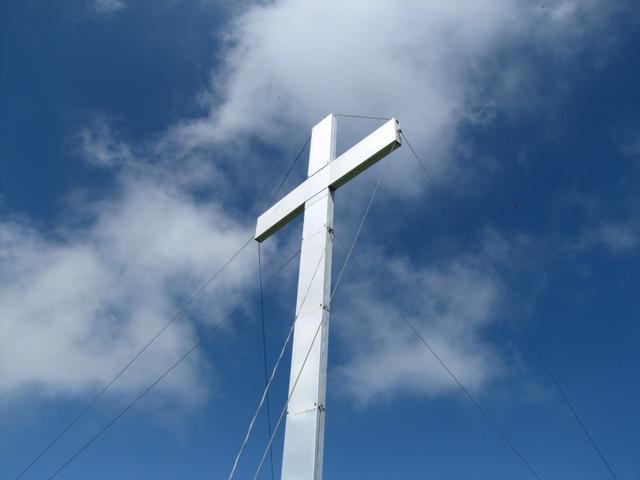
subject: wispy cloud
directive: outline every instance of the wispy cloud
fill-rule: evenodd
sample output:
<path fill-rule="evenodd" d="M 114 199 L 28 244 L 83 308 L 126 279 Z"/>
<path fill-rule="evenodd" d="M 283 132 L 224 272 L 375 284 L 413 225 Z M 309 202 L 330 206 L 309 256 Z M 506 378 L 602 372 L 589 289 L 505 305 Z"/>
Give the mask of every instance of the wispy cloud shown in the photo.
<path fill-rule="evenodd" d="M 599 224 L 580 233 L 579 238 L 572 244 L 572 248 L 579 250 L 591 249 L 601 247 L 613 253 L 625 253 L 635 248 L 640 242 L 640 229 L 635 221 L 629 221 L 618 223 L 604 222 Z"/>
<path fill-rule="evenodd" d="M 108 169 L 116 180 L 114 190 L 101 197 L 81 200 L 87 215 L 52 232 L 42 231 L 25 219 L 4 219 L 0 224 L 0 393 L 5 399 L 27 390 L 48 394 L 84 392 L 103 384 L 177 308 L 181 299 L 250 234 L 250 226 L 235 221 L 227 205 L 237 200 L 231 187 L 239 176 L 258 188 L 257 179 L 240 173 L 264 164 L 248 155 L 241 161 L 225 161 L 219 153 L 227 144 L 240 145 L 253 136 L 269 143 L 285 141 L 292 126 L 311 126 L 328 112 L 397 115 L 435 170 L 449 160 L 459 126 L 466 122 L 492 123 L 496 109 L 523 101 L 517 87 L 532 75 L 512 75 L 526 70 L 519 55 L 509 54 L 509 46 L 533 41 L 551 55 L 559 45 L 580 45 L 581 35 L 606 7 L 606 2 L 551 1 L 551 9 L 538 9 L 534 3 L 511 0 L 457 0 L 407 3 L 380 1 L 363 4 L 333 1 L 316 3 L 285 1 L 249 5 L 227 28 L 211 87 L 204 95 L 207 115 L 177 122 L 156 138 L 125 142 L 103 117 L 76 133 L 76 148 L 92 166 Z M 390 277 L 410 276 L 419 287 L 412 292 L 419 308 L 413 315 L 462 379 L 474 389 L 481 389 L 500 373 L 502 362 L 480 333 L 492 318 L 493 296 L 479 281 L 475 264 L 454 257 L 433 270 L 396 259 L 388 268 Z M 354 342 L 353 357 L 340 370 L 353 395 L 363 401 L 397 389 L 432 394 L 449 391 L 451 384 L 408 334 L 397 331 L 390 314 L 370 292 L 352 305 L 358 319 L 371 324 L 361 342 Z M 193 340 L 193 330 L 184 322 L 164 334 L 162 340 L 116 388 L 125 390 L 143 384 Z M 225 281 L 226 287 L 207 300 L 225 308 L 245 286 L 253 265 L 242 261 Z M 393 163 L 388 170 L 398 193 L 414 193 L 420 189 L 416 172 Z M 175 382 L 194 382 L 198 361 L 194 356 L 186 374 L 164 384 L 168 392 L 188 392 Z M 91 4 L 96 13 L 111 14 L 126 7 L 125 0 L 96 0 Z M 491 62 L 498 56 L 509 59 L 504 69 Z M 367 372 L 372 363 L 383 364 L 379 372 Z M 199 199 L 204 188 L 209 191 L 206 204 Z M 358 128 L 345 123 L 340 133 Z M 425 375 L 422 364 L 431 365 Z"/>
<path fill-rule="evenodd" d="M 99 167 L 107 167 L 132 166 L 135 160 L 131 146 L 118 138 L 112 127 L 111 123 L 103 116 L 98 115 L 94 118 L 90 125 L 83 128 L 78 131 L 74 140 L 74 144 L 80 156 L 88 162 Z"/>
<path fill-rule="evenodd" d="M 106 15 L 115 13 L 117 11 L 124 9 L 126 6 L 126 0 L 93 0 L 92 8 L 96 13 Z"/>
<path fill-rule="evenodd" d="M 572 231 L 560 233 L 555 240 L 564 252 L 574 254 L 588 252 L 601 249 L 608 253 L 617 255 L 632 253 L 640 243 L 640 219 L 635 215 L 639 199 L 635 191 L 637 176 L 636 172 L 631 172 L 617 189 L 618 194 L 614 202 L 616 208 L 607 208 L 596 191 L 584 192 L 574 190 L 562 193 L 558 198 L 554 207 L 559 223 L 571 219 L 573 224 L 579 218 L 578 226 Z"/>
<path fill-rule="evenodd" d="M 367 263 L 377 266 L 373 270 L 384 286 L 385 294 L 392 294 L 402 310 L 440 357 L 465 386 L 472 391 L 480 391 L 504 374 L 504 361 L 489 341 L 483 338 L 483 331 L 499 318 L 496 312 L 496 293 L 477 264 L 468 258 L 449 259 L 436 266 L 416 265 L 406 260 L 373 253 L 367 256 Z M 336 314 L 335 324 L 350 353 L 346 362 L 337 368 L 338 385 L 362 404 L 378 398 L 387 398 L 400 393 L 414 393 L 430 396 L 457 391 L 457 385 L 396 312 L 383 298 L 382 294 L 365 281 L 355 281 L 343 296 L 350 298 L 342 308 L 349 315 Z"/>
<path fill-rule="evenodd" d="M 629 124 L 624 126 L 619 126 L 613 130 L 611 136 L 614 143 L 625 157 L 634 158 L 636 159 L 640 157 L 640 126 L 636 124 Z"/>

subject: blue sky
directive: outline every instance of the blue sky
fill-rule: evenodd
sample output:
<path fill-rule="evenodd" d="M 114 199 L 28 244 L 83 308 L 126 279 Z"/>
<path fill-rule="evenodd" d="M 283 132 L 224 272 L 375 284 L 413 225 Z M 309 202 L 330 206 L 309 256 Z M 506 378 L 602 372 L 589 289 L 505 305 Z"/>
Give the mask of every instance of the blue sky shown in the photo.
<path fill-rule="evenodd" d="M 522 2 L 512 0 L 349 4 L 339 2 L 222 4 L 215 1 L 73 0 L 55 5 L 42 1 L 2 2 L 0 176 L 0 477 L 14 479 L 208 278 L 251 234 L 256 219 L 314 125 L 329 112 L 395 117 L 444 192 L 436 193 L 405 146 L 386 158 L 383 181 L 355 252 L 543 479 L 611 479 L 473 252 L 484 257 L 619 479 L 640 478 L 639 352 L 640 178 L 639 9 L 633 2 L 576 1 Z M 533 477 L 352 262 L 332 304 L 324 478 L 529 478 Z M 255 297 L 61 473 L 58 478 L 226 478 L 264 385 L 259 305 Z M 201 336 L 258 287 L 256 246 L 252 244 L 111 388 L 77 424 L 32 467 L 25 478 L 46 478 Z M 265 287 L 265 315 L 270 369 L 294 315 L 297 265 L 295 261 Z M 382 168 L 380 163 L 336 192 L 335 233 L 347 242 L 352 238 Z M 264 270 L 269 276 L 299 247 L 300 218 L 263 244 Z M 251 476 L 266 443 L 266 418 L 261 417 L 235 478 Z M 339 118 L 338 151 L 343 151 L 380 123 L 373 120 Z M 274 418 L 286 399 L 289 351 L 273 386 L 271 409 Z M 293 188 L 306 175 L 306 151 L 282 190 Z M 274 470 L 278 473 L 283 437 L 276 436 Z M 335 247 L 334 273 L 341 267 L 345 255 Z"/>

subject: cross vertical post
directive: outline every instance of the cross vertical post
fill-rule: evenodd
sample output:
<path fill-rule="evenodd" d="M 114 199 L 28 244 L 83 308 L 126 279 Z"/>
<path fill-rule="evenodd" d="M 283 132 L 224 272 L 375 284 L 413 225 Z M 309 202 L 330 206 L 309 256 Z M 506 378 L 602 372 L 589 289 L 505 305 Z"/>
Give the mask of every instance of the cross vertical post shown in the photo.
<path fill-rule="evenodd" d="M 391 119 L 353 147 L 336 159 L 336 117 L 331 113 L 312 129 L 307 180 L 293 190 L 260 216 L 257 221 L 255 239 L 261 243 L 303 211 L 304 217 L 295 322 L 293 338 L 291 368 L 281 478 L 285 480 L 322 480 L 329 316 L 331 289 L 332 231 L 334 202 L 333 195 L 335 190 L 401 145 L 398 121 Z"/>
<path fill-rule="evenodd" d="M 328 186 L 305 202 L 304 219 L 296 308 L 297 316 L 293 339 L 289 392 L 291 396 L 287 410 L 282 470 L 282 479 L 305 479 L 314 480 L 322 478 L 322 466 L 326 387 L 327 356 L 329 320 L 329 300 L 331 285 L 332 240 L 330 230 L 333 224 L 333 193 Z M 330 114 L 313 128 L 310 149 L 308 176 L 312 176 L 334 160 L 336 144 L 336 118 Z"/>

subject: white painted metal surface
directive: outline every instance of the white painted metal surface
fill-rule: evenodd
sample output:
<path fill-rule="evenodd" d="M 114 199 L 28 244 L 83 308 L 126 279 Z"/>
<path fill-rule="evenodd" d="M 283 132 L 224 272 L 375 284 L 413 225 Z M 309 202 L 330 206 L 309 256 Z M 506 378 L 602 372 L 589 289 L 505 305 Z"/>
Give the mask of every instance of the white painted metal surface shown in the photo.
<path fill-rule="evenodd" d="M 258 219 L 256 228 L 255 239 L 261 242 L 281 228 L 303 211 L 306 202 L 315 195 L 327 188 L 334 190 L 381 159 L 401 144 L 398 123 L 395 119 L 391 119 L 379 128 L 339 157 L 328 164 L 324 164 L 312 173 L 311 164 L 309 170 L 309 178 L 261 215 Z M 329 117 L 333 118 L 333 133 L 335 141 L 335 116 L 329 115 L 323 122 Z M 321 122 L 314 128 L 313 133 L 322 124 Z M 317 147 L 313 147 L 314 138 L 312 133 L 312 149 Z M 310 155 L 310 162 L 313 155 L 311 150 Z"/>
<path fill-rule="evenodd" d="M 398 123 L 392 119 L 335 160 L 336 136 L 336 117 L 331 113 L 313 128 L 310 149 L 308 179 L 278 202 L 258 218 L 255 237 L 257 241 L 263 241 L 304 210 L 304 219 L 296 312 L 297 317 L 294 331 L 289 389 L 290 399 L 287 412 L 282 469 L 282 480 L 322 480 L 327 359 L 332 248 L 330 229 L 333 223 L 333 191 L 395 149 L 400 143 Z"/>

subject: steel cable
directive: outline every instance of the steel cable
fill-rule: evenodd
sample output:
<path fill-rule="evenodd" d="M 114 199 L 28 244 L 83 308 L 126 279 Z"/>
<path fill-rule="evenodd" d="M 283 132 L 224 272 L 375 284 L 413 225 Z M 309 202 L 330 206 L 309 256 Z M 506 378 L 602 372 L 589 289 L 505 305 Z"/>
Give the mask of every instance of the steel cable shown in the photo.
<path fill-rule="evenodd" d="M 504 290 L 500 285 L 496 277 L 476 246 L 472 244 L 471 248 L 474 254 L 478 259 L 483 269 L 493 285 L 510 314 L 511 319 L 515 323 L 526 339 L 539 361 L 550 378 L 577 422 L 580 428 L 604 465 L 613 479 L 618 480 L 617 476 L 585 424 L 581 418 L 545 359 L 541 351 L 533 339 L 520 315 Z M 406 142 L 413 156 L 416 160 L 434 189 L 439 194 L 444 198 L 446 196 L 417 154 L 404 132 L 400 132 Z"/>
<path fill-rule="evenodd" d="M 262 275 L 261 244 L 257 241 L 258 249 L 258 262 L 259 270 L 260 292 L 260 309 L 262 340 L 263 358 L 265 389 L 268 382 L 268 371 L 267 358 L 266 335 L 263 288 Z M 266 402 L 266 412 L 268 432 L 268 436 L 271 437 L 271 422 L 270 401 L 269 396 L 267 393 Z M 273 457 L 272 450 L 269 451 L 270 461 L 270 465 L 271 479 L 274 480 Z"/>
<path fill-rule="evenodd" d="M 283 344 L 276 362 L 274 366 L 270 377 L 264 389 L 260 400 L 248 427 L 238 452 L 235 457 L 233 465 L 227 480 L 232 480 L 234 476 L 241 457 L 252 433 L 255 422 L 264 403 L 268 395 L 270 388 L 287 346 L 291 338 L 299 314 L 303 307 L 318 269 L 326 253 L 326 246 L 321 253 L 311 279 L 307 287 L 303 298 Z"/>
<path fill-rule="evenodd" d="M 23 470 L 15 479 L 18 480 L 24 476 L 40 458 L 60 440 L 87 412 L 106 392 L 139 358 L 164 332 L 167 328 L 177 320 L 186 310 L 206 289 L 242 252 L 254 238 L 252 238 L 247 241 L 212 275 L 207 280 L 188 300 L 177 312 L 174 316 L 161 327 L 143 346 L 130 360 L 71 421 L 63 429 Z"/>
<path fill-rule="evenodd" d="M 204 336 L 202 336 L 180 357 L 153 382 L 138 394 L 138 396 L 132 401 L 114 417 L 100 430 L 96 433 L 79 449 L 70 457 L 51 475 L 47 478 L 50 480 L 55 477 L 103 434 L 119 419 L 136 404 L 163 379 L 172 371 L 216 331 L 221 327 L 238 311 L 243 307 L 251 300 L 257 296 L 257 292 L 248 296 L 220 321 L 208 329 Z M 280 273 L 292 260 L 298 256 L 301 250 L 298 250 L 281 265 L 268 279 L 268 281 L 272 279 Z"/>
<path fill-rule="evenodd" d="M 478 410 L 494 429 L 503 440 L 516 455 L 536 479 L 540 479 L 539 475 L 519 450 L 500 428 L 495 421 L 479 403 L 470 392 L 436 352 L 410 320 L 403 314 L 394 302 L 390 299 L 385 290 L 373 279 L 374 277 L 368 272 L 357 258 L 351 253 L 355 263 L 362 270 L 366 277 L 375 287 L 380 293 L 387 303 L 389 303 L 401 319 L 405 321 L 412 331 L 458 386 L 468 399 Z M 333 234 L 339 245 L 347 252 L 346 248 L 338 236 Z"/>
<path fill-rule="evenodd" d="M 169 321 L 164 324 L 143 346 L 131 359 L 91 400 L 59 433 L 19 474 L 15 480 L 22 478 L 39 460 L 50 449 L 81 419 L 106 392 L 138 359 L 174 321 L 178 319 L 186 310 L 208 287 L 240 254 L 248 245 L 254 239 L 252 235 L 210 278 L 197 290 Z M 307 146 L 311 137 L 308 137 L 296 156 L 273 194 L 271 201 L 272 202 L 278 194 Z"/>
<path fill-rule="evenodd" d="M 327 310 L 323 310 L 322 316 L 306 354 L 300 369 L 297 374 L 288 397 L 277 421 L 272 434 L 262 456 L 253 478 L 255 480 L 259 474 L 265 459 L 267 453 L 271 448 L 273 441 L 284 416 L 303 370 L 325 318 Z M 386 166 L 385 164 L 381 171 L 374 189 L 372 193 L 355 235 L 350 248 L 344 261 L 329 299 L 329 307 L 339 286 L 348 262 L 351 257 L 352 251 L 356 244 L 377 192 L 381 183 Z M 395 144 L 390 152 L 391 154 L 395 148 Z M 332 228 L 332 236 L 334 236 L 334 232 Z"/>

